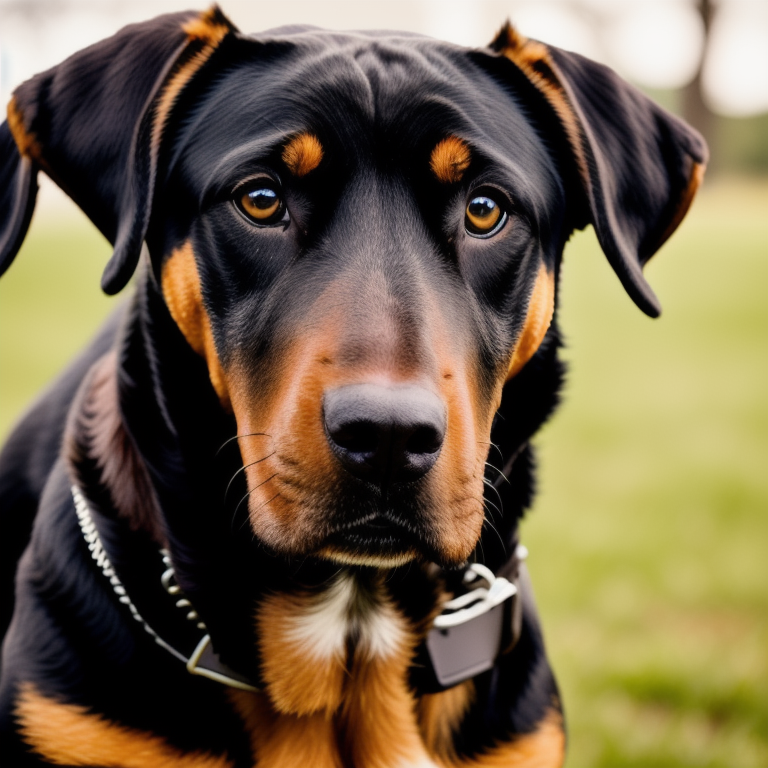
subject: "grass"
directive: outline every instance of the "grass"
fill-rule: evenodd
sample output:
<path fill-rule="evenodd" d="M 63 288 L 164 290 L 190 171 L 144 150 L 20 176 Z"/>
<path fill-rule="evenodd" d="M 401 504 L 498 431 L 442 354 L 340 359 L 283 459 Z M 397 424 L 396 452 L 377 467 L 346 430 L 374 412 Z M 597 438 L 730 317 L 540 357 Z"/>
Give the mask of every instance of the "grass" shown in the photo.
<path fill-rule="evenodd" d="M 642 316 L 624 295 L 590 234 L 576 237 L 566 252 L 561 305 L 571 364 L 565 405 L 537 439 L 541 466 L 540 496 L 524 528 L 551 656 L 561 683 L 570 729 L 569 765 L 575 768 L 602 766 L 727 766 L 731 768 L 768 766 L 768 182 L 718 182 L 705 189 L 683 226 L 645 270 L 664 305 L 664 315 L 654 322 Z"/>
<path fill-rule="evenodd" d="M 523 531 L 552 661 L 561 684 L 570 730 L 570 768 L 637 766 L 716 766 L 740 768 L 768 765 L 768 181 L 717 181 L 706 187 L 686 222 L 645 271 L 664 304 L 665 314 L 655 322 L 644 317 L 625 295 L 590 233 L 579 235 L 567 246 L 560 313 L 571 364 L 565 404 L 539 436 L 540 493 Z M 115 301 L 100 295 L 97 281 L 110 249 L 73 211 L 64 219 L 41 216 L 0 288 L 0 435 L 4 435 L 30 398 L 86 340 Z"/>
<path fill-rule="evenodd" d="M 55 206 L 38 205 L 28 236 L 14 262 L 0 281 L 0 440 L 4 440 L 10 428 L 34 396 L 60 371 L 96 330 L 102 320 L 119 299 L 104 297 L 99 288 L 100 275 L 111 251 L 109 244 L 75 206 L 64 200 Z"/>

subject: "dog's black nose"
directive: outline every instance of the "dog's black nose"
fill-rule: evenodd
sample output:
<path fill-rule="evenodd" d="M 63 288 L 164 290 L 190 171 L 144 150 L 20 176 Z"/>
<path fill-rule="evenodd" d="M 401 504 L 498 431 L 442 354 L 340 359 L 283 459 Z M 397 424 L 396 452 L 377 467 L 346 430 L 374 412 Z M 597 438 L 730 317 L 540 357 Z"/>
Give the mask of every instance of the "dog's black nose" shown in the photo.
<path fill-rule="evenodd" d="M 329 443 L 333 451 L 346 469 L 358 478 L 384 487 L 393 482 L 406 482 L 420 478 L 430 470 L 438 458 L 445 435 L 446 421 L 444 404 L 436 394 L 415 385 L 397 385 L 358 384 L 344 386 L 327 391 L 324 396 L 324 420 Z"/>

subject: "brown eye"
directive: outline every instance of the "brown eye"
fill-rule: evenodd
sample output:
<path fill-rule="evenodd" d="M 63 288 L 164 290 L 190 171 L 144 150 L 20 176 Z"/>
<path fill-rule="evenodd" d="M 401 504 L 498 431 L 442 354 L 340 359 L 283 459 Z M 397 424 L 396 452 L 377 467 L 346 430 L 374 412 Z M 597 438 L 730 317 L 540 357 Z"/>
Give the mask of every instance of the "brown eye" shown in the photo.
<path fill-rule="evenodd" d="M 245 216 L 257 224 L 266 225 L 275 224 L 283 220 L 285 212 L 285 205 L 279 190 L 271 180 L 260 180 L 259 182 L 249 187 L 237 197 L 235 201 L 237 206 Z"/>
<path fill-rule="evenodd" d="M 465 227 L 469 235 L 477 237 L 489 237 L 501 229 L 507 219 L 506 214 L 495 200 L 488 196 L 479 195 L 472 198 L 467 205 L 465 215 Z"/>

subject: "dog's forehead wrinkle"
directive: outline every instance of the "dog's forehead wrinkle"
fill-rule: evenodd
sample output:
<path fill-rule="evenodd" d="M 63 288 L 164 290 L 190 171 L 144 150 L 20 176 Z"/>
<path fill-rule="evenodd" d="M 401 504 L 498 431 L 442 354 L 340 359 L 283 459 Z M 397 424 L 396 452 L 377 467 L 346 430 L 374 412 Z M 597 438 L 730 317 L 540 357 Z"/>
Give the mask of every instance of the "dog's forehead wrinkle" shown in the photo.
<path fill-rule="evenodd" d="M 504 170 L 517 197 L 523 200 L 534 218 L 539 219 L 558 194 L 552 188 L 558 176 L 547 150 L 513 94 L 505 94 L 490 78 L 473 76 L 471 89 L 464 82 L 477 67 L 468 57 L 422 40 L 379 40 L 358 35 L 339 50 L 323 44 L 300 46 L 276 60 L 276 72 L 268 79 L 261 63 L 243 62 L 221 76 L 222 85 L 187 117 L 174 148 L 169 168 L 182 159 L 184 177 L 200 180 L 191 186 L 202 190 L 200 204 L 258 169 L 294 135 L 305 132 L 318 136 L 324 149 L 333 170 L 371 168 L 367 178 L 377 180 L 394 171 L 411 175 L 421 152 L 425 170 L 437 140 L 450 134 L 463 139 L 484 165 Z M 245 91 L 238 85 L 244 72 L 254 87 Z M 408 66 L 389 67 L 383 63 L 389 59 L 405 62 Z M 378 210 L 385 210 L 387 201 L 380 191 Z M 237 110 L 237 120 L 223 117 Z M 415 51 L 405 46 L 420 43 Z"/>
<path fill-rule="evenodd" d="M 256 131 L 268 119 L 278 126 L 288 115 L 302 115 L 309 128 L 314 124 L 341 135 L 357 133 L 366 124 L 391 125 L 392 130 L 407 140 L 407 135 L 420 132 L 425 119 L 428 125 L 440 117 L 443 121 L 472 123 L 468 116 L 491 115 L 497 99 L 492 88 L 480 89 L 481 98 L 472 94 L 478 83 L 467 89 L 470 71 L 476 67 L 471 61 L 432 41 L 417 39 L 379 39 L 360 36 L 349 40 L 343 47 L 333 47 L 327 44 L 294 46 L 278 58 L 272 71 L 267 71 L 261 61 L 240 62 L 221 76 L 221 86 L 205 97 L 206 105 L 192 121 L 197 124 L 202 111 L 214 122 L 231 130 L 221 116 L 236 108 L 238 132 L 252 122 Z M 254 85 L 243 90 L 243 77 Z M 436 107 L 441 114 L 430 117 Z M 346 116 L 340 122 L 338 114 Z"/>

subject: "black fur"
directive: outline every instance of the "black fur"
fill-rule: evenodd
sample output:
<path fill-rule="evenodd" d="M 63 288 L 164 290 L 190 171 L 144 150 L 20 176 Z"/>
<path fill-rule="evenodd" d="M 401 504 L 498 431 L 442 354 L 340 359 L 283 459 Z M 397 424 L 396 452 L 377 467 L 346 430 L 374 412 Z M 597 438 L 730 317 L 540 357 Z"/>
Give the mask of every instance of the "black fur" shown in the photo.
<path fill-rule="evenodd" d="M 413 328 L 403 338 L 419 350 L 419 283 L 426 282 L 447 308 L 481 401 L 490 403 L 525 319 L 527 300 L 541 263 L 557 277 L 563 247 L 573 229 L 593 222 L 609 259 L 633 298 L 652 315 L 658 310 L 640 272 L 680 207 L 693 165 L 706 160 L 701 138 L 604 69 L 571 54 L 549 48 L 579 123 L 590 175 L 580 177 L 573 146 L 546 97 L 503 52 L 503 34 L 490 49 L 472 51 L 414 36 L 332 33 L 295 27 L 246 38 L 233 29 L 211 47 L 181 30 L 194 14 L 178 14 L 128 28 L 19 87 L 13 101 L 33 147 L 20 156 L 6 122 L 0 127 L 1 179 L 0 266 L 7 267 L 23 239 L 34 204 L 34 175 L 40 167 L 67 191 L 116 247 L 102 282 L 108 292 L 120 291 L 133 272 L 144 240 L 150 257 L 138 277 L 135 296 L 17 426 L 0 458 L 1 631 L 5 631 L 0 682 L 0 758 L 16 766 L 41 765 L 17 733 L 13 715 L 19 685 L 32 682 L 42 694 L 87 707 L 116 722 L 162 736 L 176 747 L 225 754 L 237 765 L 251 765 L 247 737 L 218 684 L 191 676 L 133 621 L 91 559 L 74 515 L 70 484 L 77 481 L 89 501 L 109 555 L 140 610 L 161 635 L 186 644 L 167 595 L 158 591 L 158 540 L 170 548 L 179 582 L 207 625 L 221 659 L 258 682 L 260 671 L 252 612 L 262 594 L 288 588 L 318 589 L 339 567 L 305 553 L 270 548 L 250 529 L 235 417 L 219 402 L 203 358 L 194 352 L 172 318 L 160 287 L 163 267 L 172 251 L 191 241 L 219 358 L 225 367 L 237 365 L 256 394 L 274 387 L 285 352 L 308 325 L 307 309 L 325 288 L 342 278 L 362 287 L 380 273 L 401 310 L 396 320 Z M 506 384 L 490 436 L 487 521 L 473 556 L 498 571 L 508 559 L 533 492 L 533 452 L 528 442 L 556 406 L 563 374 L 556 319 L 534 357 Z M 515 649 L 475 681 L 477 695 L 454 742 L 459 755 L 475 755 L 496 742 L 532 732 L 558 700 L 528 585 L 524 587 L 523 633 Z M 135 482 L 146 483 L 147 518 L 122 508 L 104 468 L 97 382 L 110 351 L 117 379 L 116 430 L 139 462 Z M 346 520 L 362 508 L 381 510 L 420 546 L 424 559 L 451 568 L 429 539 L 420 485 L 390 489 L 387 499 L 346 478 L 329 513 Z M 232 205 L 233 192 L 244 180 L 279 167 L 291 225 L 255 230 Z M 515 224 L 490 240 L 469 240 L 458 228 L 469 191 L 480 186 L 504 189 Z M 398 605 L 417 627 L 431 613 L 440 579 L 415 563 L 392 570 L 387 584 Z M 472 146 L 472 164 L 461 182 L 441 185 L 428 170 L 431 149 L 450 133 Z M 281 165 L 280 149 L 288 137 L 306 130 L 318 136 L 325 152 L 316 172 L 294 180 Z M 154 133 L 165 88 L 202 52 L 207 56 L 165 113 L 160 138 Z M 352 325 L 366 326 L 366 307 L 353 301 L 347 309 Z"/>

